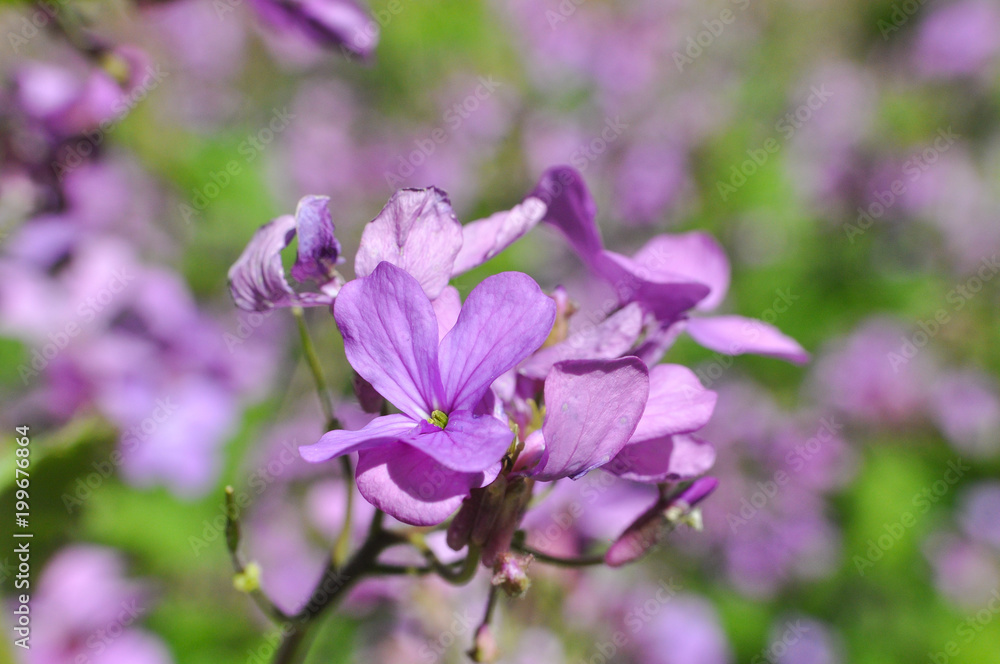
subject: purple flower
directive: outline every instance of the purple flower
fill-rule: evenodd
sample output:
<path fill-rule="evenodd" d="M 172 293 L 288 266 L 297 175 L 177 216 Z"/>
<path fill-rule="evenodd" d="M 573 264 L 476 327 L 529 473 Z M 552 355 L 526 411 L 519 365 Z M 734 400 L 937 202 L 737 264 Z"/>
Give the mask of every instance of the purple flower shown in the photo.
<path fill-rule="evenodd" d="M 367 59 L 371 56 L 378 41 L 378 31 L 377 26 L 362 6 L 353 0 L 252 0 L 253 6 L 264 21 L 279 31 L 300 34 L 316 45 L 341 49 L 345 52 Z"/>
<path fill-rule="evenodd" d="M 229 272 L 230 291 L 236 306 L 249 311 L 265 311 L 275 307 L 330 305 L 344 282 L 334 267 L 341 261 L 339 243 L 334 235 L 334 226 L 328 206 L 329 197 L 307 196 L 299 202 L 295 216 L 286 215 L 277 218 L 259 228 Z M 297 259 L 292 269 L 292 275 L 299 283 L 310 279 L 317 284 L 318 291 L 296 293 L 285 278 L 280 252 L 291 243 L 297 232 L 299 236 Z"/>
<path fill-rule="evenodd" d="M 514 438 L 506 422 L 491 415 L 481 404 L 494 380 L 539 347 L 548 335 L 555 317 L 555 305 L 527 275 L 506 272 L 486 279 L 470 293 L 453 328 L 440 340 L 437 318 L 430 300 L 415 277 L 388 262 L 381 263 L 368 275 L 344 286 L 333 312 L 344 339 L 346 356 L 354 369 L 402 413 L 378 417 L 360 431 L 330 431 L 317 443 L 300 449 L 306 461 L 317 462 L 355 451 L 359 452 L 358 488 L 369 501 L 404 522 L 420 525 L 438 524 L 458 507 L 470 490 L 491 481 L 499 471 L 499 462 Z"/>

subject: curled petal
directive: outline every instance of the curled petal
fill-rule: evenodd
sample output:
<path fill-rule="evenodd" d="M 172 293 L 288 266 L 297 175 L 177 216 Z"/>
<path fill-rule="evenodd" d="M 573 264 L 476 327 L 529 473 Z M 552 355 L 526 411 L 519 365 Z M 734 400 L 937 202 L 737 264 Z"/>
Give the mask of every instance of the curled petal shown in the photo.
<path fill-rule="evenodd" d="M 344 259 L 340 256 L 341 248 L 334 234 L 334 226 L 328 205 L 330 197 L 322 196 L 306 196 L 299 201 L 295 216 L 298 235 L 298 251 L 296 261 L 291 270 L 292 276 L 299 281 L 313 280 L 321 286 L 335 280 L 335 266 Z"/>
<path fill-rule="evenodd" d="M 417 423 L 407 415 L 393 414 L 376 418 L 360 430 L 351 431 L 345 430 L 334 430 L 328 432 L 316 443 L 298 448 L 304 460 L 315 463 L 325 461 L 339 456 L 375 446 L 393 443 L 404 437 L 416 428 Z"/>
<path fill-rule="evenodd" d="M 569 166 L 559 166 L 548 169 L 542 176 L 531 195 L 541 200 L 547 206 L 544 221 L 558 227 L 586 264 L 591 265 L 603 248 L 603 244 L 596 221 L 597 207 L 580 173 Z"/>
<path fill-rule="evenodd" d="M 545 446 L 540 463 L 528 473 L 537 479 L 550 481 L 564 477 L 576 478 L 609 461 L 624 447 L 636 428 L 649 392 L 648 369 L 637 357 L 628 357 L 612 360 L 575 360 L 556 364 L 546 380 L 544 389 L 546 414 L 542 429 Z"/>
<path fill-rule="evenodd" d="M 546 214 L 546 206 L 539 198 L 529 197 L 510 210 L 498 212 L 485 219 L 468 223 L 462 227 L 463 243 L 455 262 L 452 273 L 453 276 L 472 269 L 496 256 L 537 225 Z"/>
<path fill-rule="evenodd" d="M 782 359 L 797 364 L 803 364 L 809 362 L 810 356 L 795 340 L 780 332 L 777 328 L 763 321 L 734 315 L 693 318 L 687 322 L 687 332 L 701 345 L 709 349 L 728 355 L 738 355 L 749 353 Z"/>
<path fill-rule="evenodd" d="M 369 276 L 349 282 L 340 292 L 334 308 L 334 317 L 344 339 L 345 353 L 352 367 L 380 394 L 402 411 L 416 420 L 426 420 L 438 405 L 441 383 L 438 367 L 438 323 L 431 303 L 414 278 L 403 270 L 388 263 L 381 263 Z"/>
<path fill-rule="evenodd" d="M 466 472 L 480 472 L 492 467 L 501 460 L 513 440 L 513 435 L 507 424 L 490 415 L 475 415 L 469 411 L 458 411 L 450 414 L 447 426 L 443 429 L 424 421 L 402 441 L 420 450 L 444 466 L 452 470 Z"/>
<path fill-rule="evenodd" d="M 239 308 L 249 311 L 266 311 L 274 307 L 289 306 L 295 302 L 296 295 L 286 280 L 281 260 L 280 253 L 291 241 L 295 234 L 295 219 L 288 214 L 275 219 L 257 230 L 239 258 L 230 269 L 228 275 L 230 292 L 235 303 Z"/>
<path fill-rule="evenodd" d="M 730 265 L 723 249 L 713 237 L 705 232 L 696 231 L 688 233 L 673 235 L 661 235 L 653 238 L 632 257 L 636 264 L 654 274 L 664 273 L 673 277 L 679 276 L 710 287 L 710 293 L 696 305 L 699 310 L 711 310 L 716 308 L 726 296 L 730 281 Z"/>
<path fill-rule="evenodd" d="M 556 307 L 553 300 L 544 294 L 530 277 L 521 273 L 509 272 L 488 277 L 470 293 L 455 325 L 442 341 L 440 351 L 441 372 L 447 409 L 452 410 L 470 409 L 477 405 L 488 388 L 499 376 L 515 366 L 543 344 L 553 325 Z"/>
<path fill-rule="evenodd" d="M 462 227 L 453 212 L 446 194 L 435 188 L 422 189 L 405 189 L 396 192 L 376 218 L 365 227 L 355 261 L 355 271 L 358 278 L 371 274 L 379 263 L 384 261 L 401 268 L 415 277 L 429 298 L 436 299 L 448 283 L 452 273 L 454 264 L 462 245 Z"/>
<path fill-rule="evenodd" d="M 636 442 L 668 435 L 695 431 L 706 425 L 711 418 L 717 399 L 716 393 L 703 387 L 697 376 L 691 370 L 679 365 L 661 364 L 650 369 L 650 393 L 641 419 L 632 437 L 631 442 Z"/>
<path fill-rule="evenodd" d="M 639 302 L 660 321 L 667 323 L 677 320 L 709 295 L 711 289 L 707 285 L 693 281 L 681 275 L 673 274 L 667 271 L 654 271 L 645 267 L 634 259 L 614 252 L 605 250 L 597 256 L 595 269 L 612 285 L 622 303 Z"/>
<path fill-rule="evenodd" d="M 626 479 L 639 482 L 652 483 L 690 479 L 708 471 L 715 462 L 716 454 L 714 447 L 709 443 L 693 435 L 682 434 L 646 439 L 636 442 L 629 442 L 604 469 Z"/>
<path fill-rule="evenodd" d="M 494 479 L 501 469 L 499 462 L 485 473 L 462 473 L 448 469 L 412 446 L 402 443 L 394 443 L 359 452 L 357 471 L 357 485 L 360 492 L 369 502 L 404 523 L 420 526 L 435 525 L 442 522 L 455 512 L 472 489 L 484 486 Z"/>

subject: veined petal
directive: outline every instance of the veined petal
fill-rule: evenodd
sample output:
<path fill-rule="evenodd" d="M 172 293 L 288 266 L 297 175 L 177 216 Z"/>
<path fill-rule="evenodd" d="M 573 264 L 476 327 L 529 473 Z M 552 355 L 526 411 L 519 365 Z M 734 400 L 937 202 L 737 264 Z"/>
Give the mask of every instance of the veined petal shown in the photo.
<path fill-rule="evenodd" d="M 334 317 L 344 339 L 345 353 L 352 367 L 391 403 L 414 419 L 425 420 L 437 406 L 441 390 L 441 381 L 438 369 L 438 323 L 431 303 L 415 279 L 405 271 L 384 261 L 369 276 L 351 281 L 341 291 L 334 306 Z"/>
<path fill-rule="evenodd" d="M 296 296 L 286 279 L 279 253 L 290 243 L 296 232 L 295 219 L 289 215 L 283 215 L 260 227 L 255 233 L 238 259 L 230 269 L 228 275 L 230 292 L 235 303 L 239 308 L 250 311 L 266 311 L 274 307 L 291 306 Z"/>
<path fill-rule="evenodd" d="M 772 325 L 762 321 L 735 315 L 691 318 L 687 323 L 687 331 L 696 342 L 709 349 L 728 355 L 739 355 L 748 353 L 767 356 L 785 360 L 797 364 L 803 364 L 809 361 L 810 355 L 793 339 L 785 335 Z"/>
<path fill-rule="evenodd" d="M 555 365 L 544 384 L 546 412 L 543 430 L 545 448 L 540 463 L 527 474 L 544 481 L 550 481 L 565 477 L 575 478 L 610 461 L 625 446 L 639 422 L 649 391 L 648 369 L 637 357 L 628 357 L 612 360 L 579 360 L 563 362 Z"/>
<path fill-rule="evenodd" d="M 447 426 L 443 429 L 423 420 L 418 427 L 401 441 L 417 448 L 449 469 L 465 472 L 479 472 L 488 469 L 501 460 L 513 440 L 513 433 L 506 423 L 490 415 L 475 415 L 469 411 L 457 411 L 450 414 Z"/>
<path fill-rule="evenodd" d="M 404 523 L 420 526 L 435 525 L 442 522 L 458 509 L 472 488 L 479 488 L 493 481 L 501 469 L 499 462 L 485 473 L 463 473 L 448 469 L 412 446 L 402 443 L 395 443 L 359 452 L 357 471 L 357 485 L 360 492 L 369 502 Z"/>
<path fill-rule="evenodd" d="M 377 446 L 396 442 L 417 428 L 417 422 L 405 415 L 393 414 L 376 418 L 361 429 L 353 431 L 343 430 L 332 430 L 323 435 L 319 441 L 311 445 L 298 447 L 303 460 L 314 463 L 325 461 L 342 455 Z"/>
<path fill-rule="evenodd" d="M 638 339 L 643 329 L 643 309 L 637 304 L 633 303 L 626 306 L 595 326 L 588 326 L 572 334 L 562 342 L 543 349 L 531 356 L 520 368 L 520 373 L 533 378 L 544 379 L 555 363 L 575 359 L 611 359 L 623 356 L 629 351 Z"/>
<path fill-rule="evenodd" d="M 462 303 L 460 295 L 457 289 L 450 285 L 445 287 L 437 298 L 432 301 L 432 305 L 435 312 L 438 323 L 439 339 L 443 339 L 446 335 L 455 325 L 457 321 L 462 307 Z"/>
<path fill-rule="evenodd" d="M 438 297 L 451 277 L 454 264 L 462 245 L 462 226 L 455 216 L 446 194 L 435 188 L 422 189 L 404 189 L 396 192 L 376 218 L 365 227 L 355 261 L 355 271 L 358 278 L 371 274 L 379 263 L 385 261 L 403 269 L 415 278 L 429 298 L 434 299 Z"/>
<path fill-rule="evenodd" d="M 708 471 L 715 462 L 716 454 L 714 447 L 709 443 L 689 433 L 658 438 L 646 439 L 640 442 L 631 442 L 624 447 L 613 460 L 602 468 L 625 479 L 639 482 L 652 483 L 690 479 Z"/>
<path fill-rule="evenodd" d="M 596 221 L 597 207 L 581 174 L 576 170 L 567 166 L 559 166 L 548 169 L 542 176 L 531 195 L 541 200 L 547 207 L 544 220 L 560 229 L 585 263 L 592 265 L 594 259 L 603 249 L 603 244 Z"/>
<path fill-rule="evenodd" d="M 485 219 L 468 223 L 462 227 L 463 243 L 455 262 L 452 272 L 453 276 L 471 270 L 496 256 L 537 225 L 546 214 L 546 204 L 536 197 L 529 197 L 510 210 L 495 213 Z"/>
<path fill-rule="evenodd" d="M 653 238 L 632 257 L 635 263 L 655 274 L 663 273 L 703 284 L 710 288 L 709 294 L 696 305 L 699 310 L 711 310 L 716 308 L 722 301 L 727 293 L 730 281 L 730 265 L 722 246 L 710 235 L 700 230 L 688 233 L 673 235 L 661 235 Z"/>
<path fill-rule="evenodd" d="M 441 342 L 440 353 L 441 379 L 444 387 L 445 403 L 447 411 L 473 409 L 492 382 L 542 345 L 553 326 L 556 306 L 553 300 L 544 294 L 533 280 L 523 273 L 508 272 L 489 277 L 479 284 L 468 296 L 456 324 Z"/>
<path fill-rule="evenodd" d="M 716 393 L 703 387 L 697 376 L 689 369 L 680 365 L 662 364 L 653 367 L 650 371 L 650 392 L 644 411 L 630 442 L 637 442 L 667 435 L 696 431 L 706 425 L 711 418 L 717 399 Z"/>
<path fill-rule="evenodd" d="M 324 285 L 334 280 L 335 266 L 342 261 L 340 245 L 334 234 L 334 226 L 328 205 L 329 196 L 307 196 L 301 199 L 297 207 L 295 217 L 298 234 L 298 249 L 296 261 L 291 270 L 292 276 L 299 281 L 314 280 L 317 284 Z"/>

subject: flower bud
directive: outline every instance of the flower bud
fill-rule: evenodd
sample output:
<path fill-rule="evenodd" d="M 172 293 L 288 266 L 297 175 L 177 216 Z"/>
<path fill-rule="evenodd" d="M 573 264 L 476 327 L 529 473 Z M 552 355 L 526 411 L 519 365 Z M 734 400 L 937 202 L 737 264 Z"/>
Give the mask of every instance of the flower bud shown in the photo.
<path fill-rule="evenodd" d="M 612 567 L 619 567 L 639 559 L 660 542 L 675 527 L 682 522 L 700 530 L 700 512 L 693 509 L 695 505 L 705 499 L 716 487 L 718 483 L 714 477 L 704 477 L 696 480 L 677 496 L 660 499 L 629 526 L 612 545 L 605 555 L 605 563 Z"/>
<path fill-rule="evenodd" d="M 488 625 L 481 625 L 477 630 L 472 648 L 467 653 L 473 662 L 487 663 L 496 661 L 499 655 L 499 649 L 492 631 Z"/>
<path fill-rule="evenodd" d="M 533 559 L 531 555 L 519 556 L 510 552 L 500 553 L 494 566 L 494 575 L 492 579 L 492 584 L 502 589 L 510 597 L 522 597 L 531 584 L 527 571 Z"/>

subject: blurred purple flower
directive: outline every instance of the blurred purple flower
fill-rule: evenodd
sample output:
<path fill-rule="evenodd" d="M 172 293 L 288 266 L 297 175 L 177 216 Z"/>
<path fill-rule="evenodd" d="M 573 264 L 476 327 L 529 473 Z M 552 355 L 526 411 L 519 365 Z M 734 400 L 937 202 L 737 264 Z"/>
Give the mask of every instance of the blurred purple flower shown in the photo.
<path fill-rule="evenodd" d="M 926 17 L 920 27 L 915 49 L 914 58 L 918 69 L 924 76 L 935 77 L 967 76 L 980 73 L 1000 52 L 1000 10 L 995 3 L 985 0 L 961 0 L 935 10 Z"/>
<path fill-rule="evenodd" d="M 89 545 L 77 545 L 58 552 L 46 565 L 38 581 L 37 591 L 32 594 L 32 620 L 31 648 L 24 652 L 27 664 L 75 664 L 81 661 L 91 661 L 103 664 L 169 664 L 172 659 L 163 641 L 136 625 L 150 610 L 150 597 L 145 585 L 125 579 L 124 565 L 120 556 L 111 550 Z"/>
<path fill-rule="evenodd" d="M 641 655 L 641 661 L 650 664 L 729 664 L 733 658 L 730 646 L 715 611 L 707 600 L 693 595 L 670 596 L 655 614 L 648 626 L 637 635 L 636 648 Z M 631 624 L 628 629 L 635 632 L 635 624 Z"/>
<path fill-rule="evenodd" d="M 988 375 L 975 371 L 968 370 L 951 373 L 936 380 L 930 405 L 932 417 L 948 440 L 957 450 L 974 456 L 987 457 L 996 455 L 1000 448 L 997 432 L 1000 428 L 1000 393 L 995 382 Z"/>
<path fill-rule="evenodd" d="M 378 26 L 360 4 L 354 0 L 252 0 L 252 4 L 262 19 L 271 27 L 279 31 L 303 36 L 316 45 L 337 49 L 367 59 L 372 55 L 378 40 Z"/>

